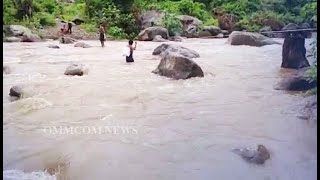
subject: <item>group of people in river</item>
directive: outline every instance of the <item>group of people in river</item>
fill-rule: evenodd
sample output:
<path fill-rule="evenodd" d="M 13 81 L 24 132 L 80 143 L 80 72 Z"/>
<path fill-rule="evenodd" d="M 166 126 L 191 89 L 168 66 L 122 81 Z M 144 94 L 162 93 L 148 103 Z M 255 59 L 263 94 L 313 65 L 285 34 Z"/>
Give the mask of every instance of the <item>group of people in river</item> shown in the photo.
<path fill-rule="evenodd" d="M 134 62 L 133 55 L 133 51 L 137 49 L 136 48 L 137 43 L 136 41 L 134 47 L 133 44 L 133 40 L 129 40 L 128 45 L 124 48 L 123 55 L 124 56 L 126 57 L 126 61 L 127 63 Z M 105 28 L 102 23 L 100 23 L 99 30 L 99 39 L 102 47 L 106 46 L 104 44 L 104 43 L 106 39 L 105 36 Z"/>
<path fill-rule="evenodd" d="M 133 51 L 137 49 L 136 48 L 137 43 L 136 41 L 134 47 L 133 44 L 133 40 L 129 40 L 128 43 L 128 45 L 124 48 L 123 55 L 124 56 L 126 57 L 126 61 L 127 63 L 134 62 L 133 55 Z M 100 22 L 99 29 L 99 40 L 101 44 L 101 47 L 103 47 L 105 46 L 104 42 L 106 41 L 105 32 L 105 27 L 102 22 L 101 24 Z M 61 30 L 62 40 L 64 34 L 72 34 L 72 23 L 69 22 L 69 23 L 63 25 L 60 30 Z"/>

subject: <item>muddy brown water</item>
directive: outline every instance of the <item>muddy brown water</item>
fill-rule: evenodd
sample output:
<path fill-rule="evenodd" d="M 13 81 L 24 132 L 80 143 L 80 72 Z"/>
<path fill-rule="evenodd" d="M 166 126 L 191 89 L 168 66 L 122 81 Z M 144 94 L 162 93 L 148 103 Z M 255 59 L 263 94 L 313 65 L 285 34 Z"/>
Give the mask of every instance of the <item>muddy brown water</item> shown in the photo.
<path fill-rule="evenodd" d="M 288 71 L 280 69 L 282 48 L 281 44 L 259 47 L 225 45 L 226 39 L 189 39 L 182 42 L 169 42 L 179 44 L 197 51 L 201 57 L 193 60 L 203 68 L 205 77 L 186 80 L 171 80 L 151 73 L 159 63 L 159 57 L 152 56 L 153 49 L 162 43 L 154 42 L 138 42 L 137 49 L 134 53 L 135 63 L 127 64 L 121 54 L 126 42 L 106 42 L 106 48 L 101 48 L 98 41 L 85 41 L 94 47 L 88 49 L 76 48 L 71 45 L 60 45 L 60 49 L 52 49 L 45 47 L 50 44 L 58 44 L 57 41 L 37 43 L 4 43 L 4 64 L 10 66 L 11 74 L 4 74 L 3 95 L 4 117 L 3 121 L 4 149 L 3 171 L 6 179 L 41 179 L 100 180 L 105 179 L 124 180 L 135 179 L 162 180 L 183 179 L 194 180 L 217 179 L 230 180 L 235 179 L 258 180 L 316 180 L 317 151 L 316 146 L 316 126 L 298 118 L 297 108 L 304 99 L 301 95 L 274 90 L 273 86 L 283 77 L 287 75 Z M 236 147 L 250 147 L 255 148 L 257 144 L 263 144 L 270 150 L 271 158 L 262 166 L 248 164 L 230 150 Z M 88 75 L 80 77 L 71 77 L 63 75 L 65 69 L 72 62 L 84 63 L 89 69 Z M 9 89 L 16 84 L 27 85 L 26 95 L 23 99 L 11 102 L 8 97 Z M 71 128 L 77 128 L 79 132 L 71 134 Z M 308 38 L 306 45 L 310 50 Z M 69 133 L 64 129 L 69 127 Z"/>

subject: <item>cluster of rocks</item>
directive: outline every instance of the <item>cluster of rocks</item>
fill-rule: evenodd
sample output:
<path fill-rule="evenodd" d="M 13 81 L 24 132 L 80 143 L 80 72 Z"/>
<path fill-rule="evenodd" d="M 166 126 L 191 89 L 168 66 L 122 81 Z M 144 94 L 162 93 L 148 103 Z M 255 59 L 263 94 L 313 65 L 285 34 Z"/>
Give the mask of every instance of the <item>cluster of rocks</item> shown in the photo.
<path fill-rule="evenodd" d="M 4 25 L 3 28 L 3 42 L 41 42 L 42 40 L 38 35 L 34 33 L 29 29 L 23 26 L 19 25 Z"/>
<path fill-rule="evenodd" d="M 217 12 L 213 11 L 213 14 L 218 21 L 218 26 L 203 26 L 203 22 L 197 18 L 187 15 L 177 15 L 176 18 L 179 19 L 182 25 L 182 33 L 180 34 L 176 33 L 171 36 L 180 36 L 190 38 L 196 38 L 211 37 L 220 38 L 227 37 L 231 33 L 235 31 L 246 31 L 236 25 L 240 20 L 238 16 L 231 13 L 225 13 Z M 163 42 L 166 40 L 171 40 L 167 28 L 162 27 L 161 20 L 166 14 L 158 10 L 150 10 L 141 14 L 138 19 L 140 27 L 143 30 L 138 34 L 138 39 L 142 41 L 150 41 Z M 268 31 L 275 31 L 286 30 L 301 29 L 312 27 L 307 23 L 302 23 L 300 26 L 290 23 L 286 25 L 283 23 L 275 20 L 267 19 L 262 23 L 265 25 L 259 32 L 270 38 L 284 38 L 282 34 L 268 33 Z M 309 32 L 304 34 L 307 37 L 311 37 L 311 33 Z"/>
<path fill-rule="evenodd" d="M 82 76 L 86 74 L 88 74 L 88 69 L 85 65 L 76 63 L 71 63 L 66 69 L 64 73 L 64 75 L 73 76 Z M 16 85 L 12 87 L 11 87 L 9 92 L 9 96 L 10 96 L 12 101 L 18 100 L 24 97 L 27 91 L 28 87 L 29 86 L 23 85 Z M 3 72 L 4 74 L 8 74 L 10 73 L 10 69 L 9 66 L 3 66 Z"/>
<path fill-rule="evenodd" d="M 168 30 L 161 25 L 161 21 L 165 14 L 158 10 L 150 10 L 142 14 L 139 18 L 139 23 L 142 30 L 138 35 L 138 39 L 142 41 L 154 41 L 158 42 L 173 41 L 181 41 L 183 38 L 180 37 L 190 38 L 213 37 L 218 37 L 222 38 L 228 35 L 228 31 L 222 30 L 216 26 L 203 26 L 203 22 L 197 18 L 187 15 L 179 15 L 175 17 L 181 22 L 182 26 L 182 32 L 180 35 L 177 31 L 174 35 L 170 36 Z"/>

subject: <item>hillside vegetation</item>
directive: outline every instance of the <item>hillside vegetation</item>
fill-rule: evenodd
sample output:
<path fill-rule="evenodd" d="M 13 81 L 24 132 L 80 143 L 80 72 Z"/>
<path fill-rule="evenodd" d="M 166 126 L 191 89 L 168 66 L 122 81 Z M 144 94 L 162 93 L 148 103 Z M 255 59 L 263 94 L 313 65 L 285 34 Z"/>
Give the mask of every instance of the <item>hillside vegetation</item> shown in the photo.
<path fill-rule="evenodd" d="M 218 18 L 224 14 L 234 14 L 237 18 L 236 28 L 241 30 L 256 31 L 265 26 L 270 26 L 281 23 L 281 24 L 294 23 L 299 24 L 305 22 L 312 24 L 317 22 L 316 14 L 317 4 L 316 0 L 76 0 L 72 3 L 54 0 L 3 0 L 3 21 L 5 25 L 14 24 L 20 24 L 33 29 L 37 29 L 55 25 L 55 19 L 58 18 L 66 21 L 70 21 L 77 17 L 86 21 L 81 25 L 87 32 L 96 32 L 99 22 L 103 21 L 107 23 L 108 34 L 118 38 L 132 38 L 136 36 L 141 29 L 139 26 L 139 15 L 148 10 L 159 10 L 176 15 L 188 15 L 196 17 L 202 21 L 206 25 L 218 25 Z M 163 23 L 167 28 L 177 30 L 182 25 L 178 23 L 174 17 L 166 16 Z"/>

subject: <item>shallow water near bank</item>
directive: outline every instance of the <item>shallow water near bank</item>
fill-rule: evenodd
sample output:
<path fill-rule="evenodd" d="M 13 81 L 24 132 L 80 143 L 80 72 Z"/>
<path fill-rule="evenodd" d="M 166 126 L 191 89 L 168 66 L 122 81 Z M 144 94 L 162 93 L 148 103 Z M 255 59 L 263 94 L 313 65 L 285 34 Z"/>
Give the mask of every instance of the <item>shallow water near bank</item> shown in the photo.
<path fill-rule="evenodd" d="M 316 180 L 317 147 L 316 138 L 316 126 L 298 118 L 299 103 L 304 101 L 303 96 L 274 90 L 273 86 L 291 71 L 280 69 L 281 61 L 282 45 L 273 45 L 261 47 L 231 46 L 226 44 L 226 39 L 188 39 L 181 42 L 168 42 L 174 44 L 178 44 L 197 51 L 201 57 L 193 60 L 204 70 L 204 77 L 185 80 L 173 80 L 150 73 L 158 66 L 160 58 L 152 55 L 152 50 L 162 43 L 152 42 L 138 42 L 137 49 L 134 53 L 135 63 L 127 64 L 121 54 L 126 42 L 106 41 L 106 48 L 101 48 L 98 41 L 86 41 L 92 48 L 76 48 L 71 45 L 59 45 L 60 49 L 46 48 L 50 44 L 58 44 L 58 41 L 37 43 L 4 43 L 4 64 L 11 68 L 11 74 L 4 74 L 3 95 L 4 116 L 3 123 L 4 145 L 4 174 L 16 173 L 17 179 L 22 179 L 34 172 L 44 172 L 46 168 L 63 163 L 68 164 L 59 169 L 59 179 L 81 180 L 124 179 L 188 179 L 192 180 L 217 179 L 276 180 Z M 230 150 L 236 147 L 250 147 L 255 148 L 257 144 L 263 144 L 270 150 L 271 158 L 262 166 L 248 164 Z M 78 62 L 86 65 L 89 69 L 88 75 L 77 77 L 63 76 L 65 68 L 72 62 Z M 10 88 L 18 84 L 28 85 L 27 96 L 23 99 L 11 102 L 8 96 Z M 61 135 L 53 132 L 60 128 L 88 127 L 85 132 L 71 134 L 64 131 Z M 309 50 L 311 39 L 306 39 L 306 46 Z M 49 180 L 52 176 L 47 173 L 43 175 Z M 103 126 L 103 132 L 96 130 Z M 120 128 L 115 132 L 114 126 Z"/>

